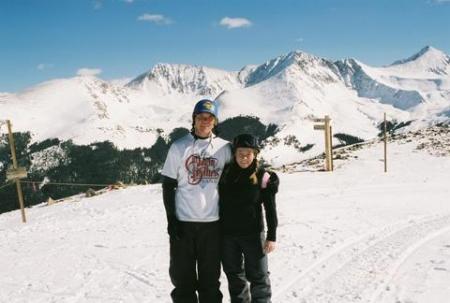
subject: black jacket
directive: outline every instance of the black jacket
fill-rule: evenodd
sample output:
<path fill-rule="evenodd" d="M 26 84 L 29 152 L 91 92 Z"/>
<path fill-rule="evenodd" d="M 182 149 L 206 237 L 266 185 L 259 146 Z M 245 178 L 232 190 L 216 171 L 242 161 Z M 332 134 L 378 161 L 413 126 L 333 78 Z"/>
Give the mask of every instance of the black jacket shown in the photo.
<path fill-rule="evenodd" d="M 220 220 L 223 234 L 228 235 L 241 236 L 264 231 L 264 224 L 262 208 L 264 205 L 265 214 L 267 225 L 267 240 L 276 241 L 277 218 L 275 197 L 278 187 L 278 179 L 275 173 L 270 173 L 271 177 L 267 188 L 263 189 L 261 187 L 262 177 L 265 171 L 262 169 L 257 169 L 256 174 L 258 182 L 254 185 L 250 177 L 255 170 L 256 162 L 246 169 L 242 169 L 234 162 L 225 166 L 222 176 L 219 183 L 219 194 Z"/>

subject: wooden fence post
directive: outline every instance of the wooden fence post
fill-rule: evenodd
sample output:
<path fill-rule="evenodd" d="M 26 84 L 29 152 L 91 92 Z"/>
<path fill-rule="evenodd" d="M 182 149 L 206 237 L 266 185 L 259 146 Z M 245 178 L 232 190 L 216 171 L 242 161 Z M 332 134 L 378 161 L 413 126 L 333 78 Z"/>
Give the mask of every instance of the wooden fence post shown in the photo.
<path fill-rule="evenodd" d="M 6 120 L 7 125 L 8 129 L 9 144 L 10 146 L 13 164 L 13 173 L 15 173 L 20 170 L 17 163 L 15 148 L 15 144 L 11 126 L 11 124 L 10 120 Z M 17 176 L 13 176 L 13 178 L 16 184 L 16 187 L 21 211 L 22 221 L 24 223 L 26 223 L 26 217 L 24 207 L 24 202 L 20 180 L 20 176 L 16 175 Z"/>
<path fill-rule="evenodd" d="M 314 129 L 317 130 L 324 130 L 325 150 L 325 170 L 327 171 L 331 171 L 333 170 L 332 165 L 333 167 L 332 160 L 332 150 L 331 143 L 332 145 L 331 133 L 331 129 L 330 122 L 331 120 L 327 114 L 324 119 L 314 119 L 314 122 L 322 122 L 325 124 L 314 125 Z"/>
<path fill-rule="evenodd" d="M 334 171 L 333 154 L 333 148 L 332 141 L 333 135 L 332 128 L 330 125 L 329 129 L 329 133 L 330 147 L 330 159 L 331 167 L 331 171 Z"/>

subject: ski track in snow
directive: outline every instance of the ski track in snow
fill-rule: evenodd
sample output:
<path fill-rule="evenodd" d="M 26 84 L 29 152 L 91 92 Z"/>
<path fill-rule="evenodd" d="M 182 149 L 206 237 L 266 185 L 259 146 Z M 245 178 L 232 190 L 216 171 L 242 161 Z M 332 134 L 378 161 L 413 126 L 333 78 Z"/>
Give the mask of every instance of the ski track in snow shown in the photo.
<path fill-rule="evenodd" d="M 434 237 L 450 230 L 450 213 L 449 215 L 428 217 L 397 224 L 383 228 L 375 232 L 370 232 L 342 245 L 314 263 L 292 280 L 284 282 L 285 286 L 278 289 L 274 294 L 274 302 L 284 302 L 294 297 L 299 298 L 299 302 L 360 302 L 370 297 L 370 293 L 374 293 L 372 302 L 378 302 L 377 299 L 386 283 L 396 272 L 388 272 L 392 268 L 396 268 L 412 253 Z"/>
<path fill-rule="evenodd" d="M 436 240 L 441 240 L 442 237 L 446 235 L 450 235 L 450 226 L 448 226 L 430 234 L 429 235 L 408 248 L 402 255 L 391 269 L 384 282 L 377 290 L 372 297 L 371 302 L 391 302 L 388 300 L 382 300 L 383 296 L 389 295 L 391 288 L 395 288 L 395 276 L 401 273 L 402 269 L 409 271 L 409 266 L 406 266 L 406 263 L 411 259 L 413 260 L 416 253 L 421 251 L 425 251 L 428 247 L 429 243 Z M 433 268 L 436 270 L 442 270 L 447 271 L 447 268 Z M 395 302 L 400 302 L 402 301 L 396 298 Z M 430 260 L 431 262 L 434 260 Z M 389 284 L 393 284 L 392 286 Z M 433 300 L 429 300 L 430 302 Z M 450 288 L 449 291 L 450 294 Z"/>

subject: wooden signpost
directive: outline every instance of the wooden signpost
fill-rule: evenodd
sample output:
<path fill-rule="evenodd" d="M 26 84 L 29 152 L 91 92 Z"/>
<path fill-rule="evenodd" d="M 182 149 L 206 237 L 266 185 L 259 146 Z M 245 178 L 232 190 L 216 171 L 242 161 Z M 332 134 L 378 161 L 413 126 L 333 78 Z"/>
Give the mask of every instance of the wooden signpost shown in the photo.
<path fill-rule="evenodd" d="M 8 169 L 7 174 L 7 180 L 14 180 L 16 184 L 20 208 L 21 208 L 22 222 L 26 224 L 26 219 L 24 207 L 24 202 L 20 180 L 21 178 L 25 178 L 27 175 L 26 168 L 18 167 L 15 150 L 15 145 L 14 138 L 12 133 L 11 124 L 10 120 L 6 120 L 6 122 L 8 129 L 9 144 L 10 146 L 13 164 L 12 168 Z"/>
<path fill-rule="evenodd" d="M 324 130 L 325 146 L 325 170 L 328 171 L 332 171 L 333 169 L 332 156 L 332 146 L 331 129 L 330 122 L 331 120 L 327 114 L 323 119 L 314 119 L 314 122 L 319 123 L 324 123 L 322 124 L 316 124 L 313 126 L 314 130 Z"/>

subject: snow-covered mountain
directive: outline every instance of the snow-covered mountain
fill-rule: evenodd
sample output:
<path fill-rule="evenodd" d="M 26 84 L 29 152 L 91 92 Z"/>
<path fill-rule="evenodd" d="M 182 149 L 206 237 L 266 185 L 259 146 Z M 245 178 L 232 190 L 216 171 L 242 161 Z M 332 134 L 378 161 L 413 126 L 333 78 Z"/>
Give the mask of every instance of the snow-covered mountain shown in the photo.
<path fill-rule="evenodd" d="M 170 94 L 174 93 L 199 95 L 204 96 L 216 96 L 224 90 L 234 89 L 243 86 L 236 72 L 231 72 L 200 66 L 195 66 L 179 64 L 156 64 L 150 71 L 139 76 L 128 84 L 129 87 L 153 90 L 158 90 L 163 94 Z"/>
<path fill-rule="evenodd" d="M 152 134 L 151 130 L 142 128 L 138 117 L 132 113 L 133 108 L 129 106 L 131 102 L 128 89 L 122 86 L 117 86 L 94 77 L 83 76 L 66 79 L 59 79 L 45 82 L 17 94 L 11 94 L 1 100 L 1 116 L 12 120 L 14 131 L 31 131 L 36 141 L 56 137 L 62 139 L 73 139 L 79 143 L 88 143 L 109 138 L 114 142 L 122 142 L 120 146 L 134 145 L 134 140 L 149 140 Z M 133 102 L 134 107 L 140 105 Z"/>
<path fill-rule="evenodd" d="M 333 61 L 299 51 L 295 51 L 270 60 L 260 65 L 245 66 L 239 71 L 225 71 L 208 67 L 176 64 L 159 64 L 122 86 L 118 81 L 110 82 L 93 77 L 79 77 L 49 81 L 18 93 L 0 93 L 0 119 L 12 119 L 15 131 L 31 131 L 35 140 L 57 137 L 63 139 L 72 139 L 77 143 L 89 143 L 95 141 L 110 140 L 123 149 L 141 146 L 152 146 L 162 128 L 167 135 L 175 127 L 190 127 L 192 106 L 201 98 L 217 98 L 221 105 L 221 120 L 240 115 L 251 115 L 259 117 L 264 124 L 275 123 L 282 129 L 262 154 L 276 166 L 301 159 L 322 152 L 323 138 L 320 132 L 313 130 L 313 118 L 328 115 L 332 118 L 334 133 L 345 133 L 365 139 L 373 138 L 378 132 L 377 126 L 386 112 L 389 120 L 413 121 L 407 128 L 417 129 L 440 122 L 448 122 L 450 118 L 450 57 L 441 51 L 428 46 L 412 56 L 384 67 L 372 67 L 353 59 Z M 315 144 L 312 149 L 302 154 L 295 147 L 286 145 L 287 138 L 296 137 L 300 145 Z M 280 149 L 290 150 L 281 160 L 278 156 Z"/>
<path fill-rule="evenodd" d="M 388 67 L 391 71 L 399 73 L 411 73 L 409 72 L 417 73 L 417 71 L 422 71 L 422 75 L 425 75 L 425 77 L 433 77 L 433 75 L 449 75 L 450 71 L 450 57 L 443 52 L 430 46 L 426 46 L 420 51 L 416 54 L 406 59 L 395 61 L 392 65 Z"/>

